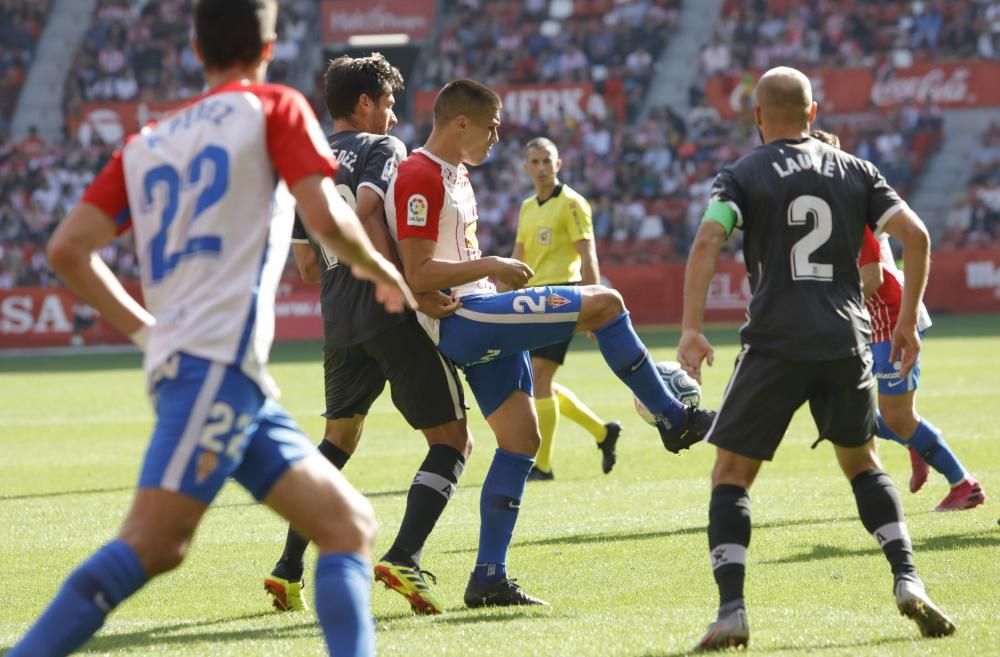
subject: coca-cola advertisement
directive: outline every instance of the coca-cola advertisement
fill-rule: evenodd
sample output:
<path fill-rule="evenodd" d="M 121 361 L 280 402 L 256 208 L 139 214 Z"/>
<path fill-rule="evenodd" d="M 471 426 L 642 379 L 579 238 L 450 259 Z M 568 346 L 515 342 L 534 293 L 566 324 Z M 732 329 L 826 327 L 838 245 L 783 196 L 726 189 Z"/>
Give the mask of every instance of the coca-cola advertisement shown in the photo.
<path fill-rule="evenodd" d="M 332 0 L 324 0 L 322 7 L 322 32 L 324 42 L 329 45 L 346 43 L 353 35 L 371 35 L 404 34 L 414 41 L 420 41 L 425 38 L 433 22 L 436 5 L 435 0 Z"/>
<path fill-rule="evenodd" d="M 1000 106 L 1000 61 L 969 60 L 944 64 L 923 64 L 904 69 L 885 67 L 877 69 L 818 69 L 805 71 L 812 81 L 814 94 L 822 113 L 831 114 L 861 112 L 873 109 L 890 110 L 905 103 L 922 104 L 930 103 L 948 108 Z M 741 75 L 727 75 L 715 76 L 707 81 L 706 94 L 709 100 L 724 118 L 731 118 L 749 111 L 752 104 L 751 93 L 759 72 L 748 72 Z"/>

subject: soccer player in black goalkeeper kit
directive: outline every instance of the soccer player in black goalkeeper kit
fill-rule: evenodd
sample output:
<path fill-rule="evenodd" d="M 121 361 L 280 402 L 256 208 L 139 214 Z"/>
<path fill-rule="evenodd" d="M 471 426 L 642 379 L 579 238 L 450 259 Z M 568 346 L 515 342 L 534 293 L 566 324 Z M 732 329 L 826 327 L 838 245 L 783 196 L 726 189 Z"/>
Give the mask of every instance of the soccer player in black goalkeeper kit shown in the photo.
<path fill-rule="evenodd" d="M 914 621 L 924 636 L 953 635 L 956 625 L 930 601 L 915 570 L 912 547 L 895 485 L 881 468 L 875 451 L 876 403 L 872 359 L 867 348 L 870 326 L 863 299 L 857 262 L 865 225 L 900 239 L 905 251 L 905 284 L 900 315 L 892 337 L 892 360 L 902 357 L 901 376 L 905 377 L 916 361 L 921 347 L 915 319 L 928 274 L 929 240 L 925 226 L 872 165 L 808 136 L 816 111 L 808 78 L 795 69 L 780 67 L 766 72 L 756 85 L 754 115 L 764 144 L 718 174 L 706 212 L 692 247 L 685 276 L 683 324 L 677 360 L 699 381 L 702 361 L 712 364 L 713 350 L 702 331 L 705 301 L 720 247 L 735 227 L 744 231 L 743 251 L 752 289 L 747 322 L 741 329 L 742 347 L 716 420 L 705 439 L 717 447 L 708 525 L 710 556 L 721 597 L 718 616 L 696 648 L 703 651 L 748 645 L 749 633 L 744 600 L 745 563 L 751 532 L 749 489 L 763 462 L 772 458 L 796 409 L 808 401 L 820 438 L 832 441 L 841 470 L 850 481 L 863 525 L 877 541 L 893 571 L 895 601 L 900 612 Z"/>

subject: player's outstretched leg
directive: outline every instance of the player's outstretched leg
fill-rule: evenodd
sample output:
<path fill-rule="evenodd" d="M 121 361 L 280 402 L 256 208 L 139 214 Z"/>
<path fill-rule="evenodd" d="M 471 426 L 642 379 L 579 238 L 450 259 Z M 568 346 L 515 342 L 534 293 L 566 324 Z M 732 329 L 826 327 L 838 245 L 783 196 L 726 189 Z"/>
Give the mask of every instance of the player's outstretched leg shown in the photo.
<path fill-rule="evenodd" d="M 919 461 L 929 465 L 945 477 L 952 489 L 934 511 L 949 511 L 971 509 L 985 502 L 985 494 L 980 484 L 971 476 L 958 459 L 938 429 L 925 419 L 919 419 L 909 438 L 904 440 L 891 428 L 881 413 L 878 417 L 878 436 L 902 444 L 911 450 L 911 462 L 915 453 Z M 914 467 L 910 485 L 911 492 L 917 492 L 926 480 L 926 464 L 922 473 L 919 467 Z"/>
<path fill-rule="evenodd" d="M 671 395 L 659 375 L 648 351 L 635 332 L 621 297 L 616 291 L 602 286 L 587 286 L 582 289 L 581 312 L 577 327 L 587 330 L 593 330 L 603 357 L 610 368 L 635 394 L 657 419 L 657 425 L 664 447 L 675 454 L 704 439 L 714 421 L 715 413 L 704 409 L 688 407 Z"/>
<path fill-rule="evenodd" d="M 586 429 L 593 436 L 602 456 L 602 471 L 606 474 L 610 473 L 616 463 L 616 446 L 621 433 L 621 424 L 615 420 L 605 423 L 570 390 L 559 384 L 554 384 L 553 388 L 558 404 L 559 413 Z"/>
<path fill-rule="evenodd" d="M 301 535 L 289 526 L 286 537 L 286 542 L 281 556 L 270 574 L 264 580 L 265 591 L 271 596 L 274 608 L 279 611 L 302 611 L 308 608 L 303 593 L 305 587 L 303 562 L 309 539 Z M 342 470 L 351 456 L 325 437 L 318 446 L 320 453 L 338 469 Z M 327 422 L 327 434 L 332 435 L 331 422 Z M 359 433 L 361 427 L 357 427 L 353 433 Z"/>
<path fill-rule="evenodd" d="M 432 444 L 409 489 L 406 507 L 399 531 L 394 543 L 374 568 L 374 578 L 405 597 L 416 614 L 441 614 L 445 606 L 433 593 L 427 581 L 427 577 L 436 583 L 434 576 L 420 567 L 420 558 L 424 544 L 454 493 L 466 462 L 466 456 L 471 449 L 471 439 L 464 419 L 425 431 L 430 441 L 450 437 L 451 444 Z M 455 444 L 463 446 L 461 450 L 455 448 Z"/>

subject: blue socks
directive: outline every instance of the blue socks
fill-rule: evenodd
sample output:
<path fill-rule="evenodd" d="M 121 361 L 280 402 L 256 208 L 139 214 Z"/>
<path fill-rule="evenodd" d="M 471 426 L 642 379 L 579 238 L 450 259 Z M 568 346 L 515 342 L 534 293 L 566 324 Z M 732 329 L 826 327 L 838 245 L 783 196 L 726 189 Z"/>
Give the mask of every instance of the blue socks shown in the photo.
<path fill-rule="evenodd" d="M 506 558 L 516 522 L 528 475 L 534 462 L 532 457 L 517 454 L 498 448 L 483 484 L 480 501 L 481 524 L 477 560 L 474 575 L 478 583 L 486 585 L 506 578 Z"/>
<path fill-rule="evenodd" d="M 922 418 L 912 436 L 907 440 L 903 439 L 890 429 L 879 413 L 877 417 L 878 427 L 877 435 L 882 438 L 894 441 L 908 447 L 912 448 L 933 468 L 945 477 L 950 485 L 954 486 L 966 478 L 967 472 L 956 457 L 938 429 Z"/>
<path fill-rule="evenodd" d="M 683 403 L 672 396 L 661 379 L 648 352 L 634 330 L 629 318 L 629 313 L 625 311 L 609 323 L 594 331 L 600 351 L 606 362 L 612 370 L 633 392 L 654 415 L 665 417 L 673 427 L 682 425 L 686 420 L 686 408 Z"/>
<path fill-rule="evenodd" d="M 373 657 L 375 653 L 375 634 L 370 602 L 371 582 L 371 565 L 367 560 L 354 553 L 326 553 L 318 558 L 315 574 L 315 599 L 316 613 L 331 655 L 347 657 Z"/>
<path fill-rule="evenodd" d="M 67 655 L 90 639 L 102 626 L 106 617 L 118 604 L 141 588 L 149 580 L 134 550 L 121 540 L 115 540 L 100 549 L 72 573 L 47 609 L 17 645 L 8 653 L 6 657 L 29 657 Z"/>

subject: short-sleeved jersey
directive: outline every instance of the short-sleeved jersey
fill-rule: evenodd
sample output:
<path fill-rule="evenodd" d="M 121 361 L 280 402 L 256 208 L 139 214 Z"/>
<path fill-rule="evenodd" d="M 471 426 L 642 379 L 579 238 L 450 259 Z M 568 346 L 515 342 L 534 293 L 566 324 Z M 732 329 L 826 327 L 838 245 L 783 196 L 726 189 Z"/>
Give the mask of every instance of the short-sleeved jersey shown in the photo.
<path fill-rule="evenodd" d="M 524 261 L 535 272 L 528 285 L 538 286 L 581 281 L 582 258 L 576 248 L 575 242 L 594 239 L 591 208 L 588 202 L 578 192 L 563 184 L 556 186 L 550 197 L 541 202 L 536 194 L 522 202 L 515 241 L 523 246 Z"/>
<path fill-rule="evenodd" d="M 893 331 L 897 322 L 902 300 L 903 274 L 897 267 L 886 235 L 882 234 L 877 238 L 869 228 L 866 228 L 858 261 L 860 266 L 879 262 L 883 275 L 883 283 L 866 301 L 866 307 L 871 317 L 872 325 L 871 343 L 875 343 L 891 341 Z M 931 320 L 922 302 L 918 308 L 917 324 L 918 330 L 923 331 L 931 326 Z"/>
<path fill-rule="evenodd" d="M 387 219 L 397 241 L 412 238 L 426 239 L 437 242 L 433 258 L 451 261 L 464 261 L 480 259 L 481 254 L 476 233 L 478 214 L 475 197 L 465 165 L 453 166 L 420 147 L 399 165 L 397 174 L 390 183 L 386 198 Z M 459 297 L 473 294 L 494 293 L 497 289 L 486 277 L 453 288 L 452 292 Z"/>
<path fill-rule="evenodd" d="M 864 305 L 857 262 L 865 224 L 877 232 L 892 215 L 906 206 L 873 164 L 810 138 L 779 140 L 758 147 L 719 173 L 711 191 L 712 200 L 728 204 L 737 215 L 736 226 L 744 230 L 743 249 L 752 295 L 740 339 L 752 349 L 790 360 L 828 360 L 862 353 L 870 337 L 870 321 Z"/>
<path fill-rule="evenodd" d="M 270 396 L 278 393 L 265 369 L 274 332 L 274 298 L 288 252 L 294 213 L 294 199 L 288 190 L 308 174 L 333 175 L 338 168 L 309 103 L 296 91 L 284 86 L 236 81 L 218 86 L 128 140 L 88 188 L 82 200 L 98 207 L 124 230 L 132 226 L 141 270 L 144 303 L 156 319 L 144 354 L 147 374 L 177 351 L 222 363 L 237 365 Z"/>
<path fill-rule="evenodd" d="M 331 346 L 347 346 L 360 343 L 405 320 L 405 314 L 389 313 L 375 300 L 373 284 L 353 277 L 350 267 L 340 266 L 335 256 L 325 252 L 319 244 L 311 241 L 300 219 L 296 218 L 292 239 L 294 243 L 311 243 L 324 267 L 321 277 L 321 306 L 325 327 L 325 342 Z M 337 190 L 352 209 L 356 209 L 359 190 L 364 187 L 372 188 L 384 201 L 386 191 L 399 163 L 406 157 L 405 145 L 394 137 L 354 131 L 341 131 L 330 136 L 329 143 L 339 166 L 335 179 Z"/>

